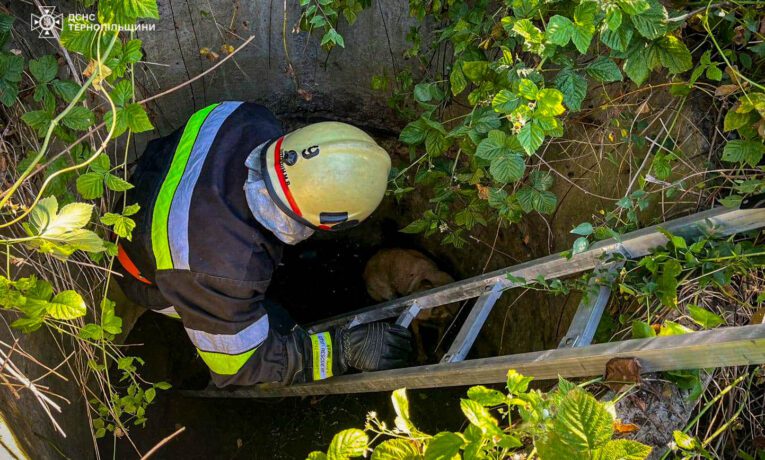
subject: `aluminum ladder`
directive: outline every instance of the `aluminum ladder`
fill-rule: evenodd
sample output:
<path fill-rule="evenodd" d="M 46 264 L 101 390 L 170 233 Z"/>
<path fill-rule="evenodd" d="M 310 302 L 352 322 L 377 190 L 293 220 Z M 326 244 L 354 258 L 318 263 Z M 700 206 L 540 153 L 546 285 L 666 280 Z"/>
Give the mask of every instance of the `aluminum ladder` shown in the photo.
<path fill-rule="evenodd" d="M 741 209 L 715 208 L 626 234 L 620 238 L 601 241 L 569 259 L 558 253 L 334 317 L 307 327 L 311 333 L 319 332 L 338 325 L 355 325 L 394 318 L 406 328 L 421 310 L 475 298 L 475 302 L 447 352 L 440 363 L 382 371 L 350 374 L 310 383 L 287 386 L 264 384 L 232 389 L 209 389 L 183 392 L 188 396 L 214 398 L 256 398 L 389 391 L 404 387 L 411 389 L 497 383 L 505 381 L 507 370 L 512 368 L 535 379 L 576 378 L 602 374 L 608 361 L 616 357 L 633 357 L 639 359 L 644 372 L 757 364 L 765 363 L 765 324 L 723 328 L 674 336 L 637 339 L 591 345 L 595 331 L 610 297 L 610 289 L 600 281 L 610 271 L 618 270 L 626 259 L 639 259 L 668 241 L 658 228 L 686 238 L 692 238 L 706 232 L 724 236 L 765 228 L 765 211 L 758 196 L 757 203 L 745 200 Z M 546 281 L 587 271 L 595 271 L 588 292 L 580 303 L 567 332 L 557 349 L 469 360 L 465 359 L 494 305 L 505 291 L 525 284 L 517 279 L 532 281 L 542 276 Z"/>

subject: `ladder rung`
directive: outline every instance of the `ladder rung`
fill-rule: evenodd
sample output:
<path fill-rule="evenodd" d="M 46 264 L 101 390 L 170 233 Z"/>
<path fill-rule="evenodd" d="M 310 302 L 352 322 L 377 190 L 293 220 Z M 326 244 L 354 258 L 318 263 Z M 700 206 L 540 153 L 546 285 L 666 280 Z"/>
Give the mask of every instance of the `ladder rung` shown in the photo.
<path fill-rule="evenodd" d="M 396 324 L 403 327 L 408 328 L 412 322 L 417 316 L 421 310 L 415 301 L 413 305 L 406 309 L 399 317 L 396 321 Z"/>
<path fill-rule="evenodd" d="M 442 363 L 452 363 L 461 361 L 465 359 L 494 305 L 501 295 L 503 291 L 503 287 L 502 283 L 495 283 L 488 292 L 478 297 L 469 315 L 465 321 L 448 351 L 441 360 Z"/>
<path fill-rule="evenodd" d="M 613 275 L 624 263 L 617 263 L 595 270 L 588 284 L 588 291 L 580 303 L 565 336 L 560 341 L 559 348 L 581 347 L 591 344 L 601 318 L 610 298 L 611 290 L 609 286 L 602 283 L 600 278 Z M 598 295 L 592 295 L 596 290 Z"/>

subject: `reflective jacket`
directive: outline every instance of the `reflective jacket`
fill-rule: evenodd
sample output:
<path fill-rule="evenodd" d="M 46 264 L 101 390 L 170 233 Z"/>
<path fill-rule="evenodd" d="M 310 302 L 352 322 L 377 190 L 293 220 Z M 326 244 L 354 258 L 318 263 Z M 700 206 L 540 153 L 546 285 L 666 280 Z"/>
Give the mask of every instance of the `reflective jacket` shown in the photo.
<path fill-rule="evenodd" d="M 248 173 L 245 162 L 251 151 L 260 144 L 283 134 L 279 121 L 264 107 L 254 103 L 224 102 L 209 106 L 195 113 L 185 126 L 172 134 L 149 143 L 130 181 L 136 186 L 128 194 L 128 203 L 138 203 L 141 207 L 131 241 L 122 241 L 124 254 L 139 274 L 140 280 L 126 273 L 120 284 L 131 299 L 151 309 L 160 310 L 173 306 L 198 353 L 210 369 L 216 385 L 248 385 L 259 382 L 285 381 L 286 363 L 285 338 L 270 326 L 264 294 L 281 257 L 282 243 L 254 219 L 248 207 L 243 189 Z"/>

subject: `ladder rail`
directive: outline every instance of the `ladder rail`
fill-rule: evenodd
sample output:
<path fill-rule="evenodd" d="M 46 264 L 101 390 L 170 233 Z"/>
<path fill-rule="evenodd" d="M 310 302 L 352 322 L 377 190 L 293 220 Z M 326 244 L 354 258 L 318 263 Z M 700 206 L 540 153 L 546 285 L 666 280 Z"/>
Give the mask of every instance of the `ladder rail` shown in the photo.
<path fill-rule="evenodd" d="M 236 389 L 214 389 L 181 392 L 186 396 L 213 398 L 248 398 L 301 396 L 389 391 L 401 388 L 415 389 L 498 383 L 506 382 L 507 370 L 512 369 L 538 380 L 565 378 L 589 377 L 602 374 L 608 361 L 615 357 L 634 358 L 639 360 L 642 372 L 648 372 L 761 364 L 765 363 L 765 324 L 722 328 L 679 335 L 630 340 L 571 348 L 565 348 L 448 363 L 443 363 L 383 371 L 346 375 L 311 383 L 288 386 L 265 384 Z"/>
<path fill-rule="evenodd" d="M 765 209 L 732 209 L 719 207 L 625 234 L 618 241 L 614 239 L 605 240 L 592 245 L 588 250 L 567 259 L 558 253 L 460 281 L 451 284 L 336 316 L 308 326 L 309 332 L 320 332 L 331 327 L 350 323 L 361 324 L 382 320 L 398 316 L 415 302 L 420 309 L 427 309 L 477 297 L 489 291 L 499 282 L 505 290 L 522 284 L 509 281 L 508 275 L 532 281 L 540 275 L 549 280 L 592 270 L 601 264 L 604 255 L 620 253 L 629 258 L 638 258 L 649 254 L 651 250 L 666 243 L 668 239 L 658 230 L 659 226 L 674 234 L 688 238 L 700 235 L 703 231 L 713 230 L 721 236 L 757 229 L 765 226 Z"/>

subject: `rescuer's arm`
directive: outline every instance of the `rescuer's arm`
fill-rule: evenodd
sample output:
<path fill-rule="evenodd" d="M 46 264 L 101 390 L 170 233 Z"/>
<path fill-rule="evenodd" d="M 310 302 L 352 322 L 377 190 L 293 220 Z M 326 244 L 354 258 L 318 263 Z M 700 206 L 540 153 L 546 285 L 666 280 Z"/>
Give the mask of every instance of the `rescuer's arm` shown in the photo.
<path fill-rule="evenodd" d="M 175 308 L 191 341 L 210 370 L 213 382 L 220 387 L 228 385 L 250 385 L 263 382 L 287 382 L 287 337 L 279 333 L 271 323 L 263 295 L 268 285 L 268 281 L 243 281 L 197 273 L 185 270 L 158 271 L 156 281 L 163 295 Z"/>
<path fill-rule="evenodd" d="M 369 371 L 400 367 L 406 363 L 411 352 L 410 334 L 407 329 L 386 323 L 372 323 L 348 329 L 335 328 L 331 331 L 310 335 L 297 326 L 281 332 L 272 324 L 267 310 L 271 309 L 263 295 L 269 282 L 240 281 L 180 270 L 158 271 L 157 284 L 164 297 L 174 305 L 192 342 L 211 371 L 213 382 L 220 387 L 230 385 L 250 385 L 264 382 L 297 383 L 323 379 L 344 373 L 350 368 Z"/>

